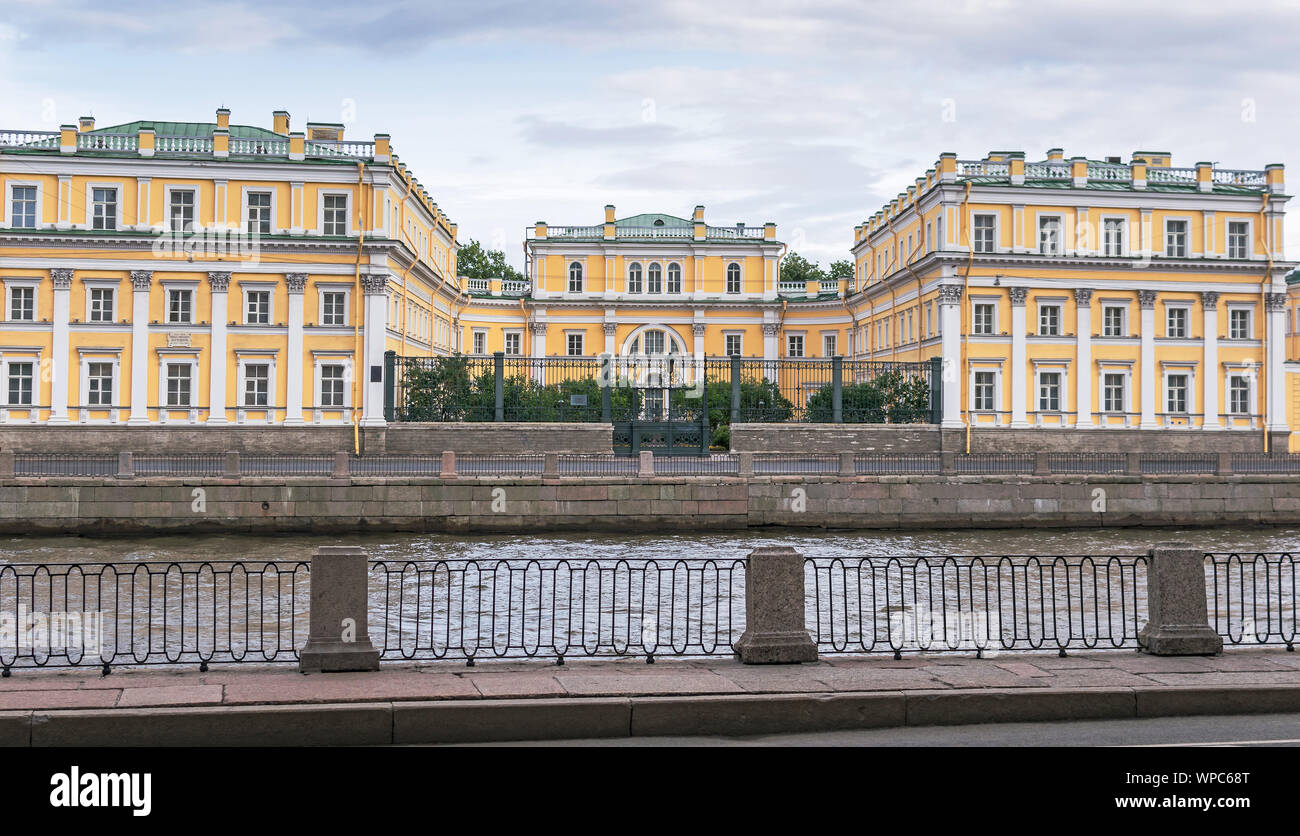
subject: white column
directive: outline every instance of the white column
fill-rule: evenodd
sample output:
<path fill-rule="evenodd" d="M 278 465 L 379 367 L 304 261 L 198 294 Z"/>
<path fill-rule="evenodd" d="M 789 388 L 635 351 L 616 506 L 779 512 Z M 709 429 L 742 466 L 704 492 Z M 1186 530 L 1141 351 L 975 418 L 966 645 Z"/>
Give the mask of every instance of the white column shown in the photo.
<path fill-rule="evenodd" d="M 210 282 L 212 317 L 208 366 L 210 379 L 208 424 L 226 423 L 227 361 L 228 287 L 231 276 L 230 272 L 208 272 Z"/>
<path fill-rule="evenodd" d="M 693 358 L 695 369 L 693 381 L 703 381 L 705 355 L 705 341 L 706 325 L 700 321 L 692 324 L 693 348 Z"/>
<path fill-rule="evenodd" d="M 548 323 L 544 321 L 534 321 L 530 324 L 531 336 L 531 357 L 535 360 L 541 360 L 546 357 L 546 336 L 548 328 Z M 545 384 L 545 365 L 540 362 L 532 364 L 533 379 L 540 385 Z"/>
<path fill-rule="evenodd" d="M 1266 359 L 1267 386 L 1266 427 L 1269 432 L 1287 432 L 1289 428 L 1286 413 L 1285 388 L 1285 325 L 1287 294 L 1274 292 L 1267 295 L 1266 303 L 1268 351 Z"/>
<path fill-rule="evenodd" d="M 1093 428 L 1092 401 L 1092 389 L 1093 373 L 1091 355 L 1091 313 L 1090 302 L 1093 290 L 1078 287 L 1074 292 L 1076 304 L 1076 328 L 1077 350 L 1076 385 L 1076 427 L 1082 429 Z"/>
<path fill-rule="evenodd" d="M 365 315 L 363 340 L 364 346 L 364 361 L 359 372 L 363 388 L 363 410 L 361 426 L 386 426 L 383 411 L 383 368 L 386 339 L 388 304 L 387 290 L 388 276 L 385 272 L 362 275 Z"/>
<path fill-rule="evenodd" d="M 51 397 L 49 423 L 65 423 L 69 422 L 68 409 L 68 391 L 72 373 L 69 358 L 70 289 L 74 271 L 70 269 L 51 269 L 53 288 L 52 350 L 50 375 Z"/>
<path fill-rule="evenodd" d="M 1027 287 L 1012 287 L 1008 289 L 1010 297 L 1012 314 L 1011 332 L 1012 336 L 1011 369 L 1011 427 L 1016 428 L 1028 427 L 1026 411 L 1027 407 L 1027 386 L 1026 379 L 1027 369 L 1026 346 L 1027 325 L 1026 320 L 1026 307 Z"/>
<path fill-rule="evenodd" d="M 763 357 L 765 361 L 774 361 L 764 365 L 764 375 L 770 380 L 776 381 L 777 377 L 777 366 L 775 362 L 778 358 L 779 323 L 767 322 L 762 324 L 763 342 Z"/>
<path fill-rule="evenodd" d="M 607 319 L 603 324 L 604 340 L 604 353 L 611 355 L 615 354 L 615 349 L 616 323 Z"/>
<path fill-rule="evenodd" d="M 147 393 L 149 350 L 148 345 L 149 299 L 153 271 L 131 271 L 130 276 L 133 290 L 132 299 L 132 346 L 130 412 L 128 425 L 148 425 Z"/>
<path fill-rule="evenodd" d="M 1203 310 L 1203 358 L 1202 369 L 1203 391 L 1203 429 L 1212 431 L 1223 429 L 1219 418 L 1220 392 L 1220 374 L 1218 358 L 1218 323 L 1217 312 L 1218 292 L 1206 291 L 1201 294 Z"/>
<path fill-rule="evenodd" d="M 942 370 L 943 382 L 943 411 L 942 426 L 950 428 L 963 426 L 961 418 L 961 380 L 965 370 L 961 368 L 960 359 L 961 330 L 960 325 L 960 308 L 963 290 L 962 285 L 939 285 L 940 301 L 939 313 L 941 328 Z"/>
<path fill-rule="evenodd" d="M 1139 428 L 1144 429 L 1154 429 L 1158 427 L 1155 417 L 1157 371 L 1156 367 L 1154 338 L 1155 326 L 1155 307 L 1156 291 L 1148 290 L 1138 291 L 1141 321 L 1140 328 L 1141 347 L 1140 354 L 1141 366 L 1140 371 L 1141 381 L 1140 405 L 1141 413 Z"/>
<path fill-rule="evenodd" d="M 285 275 L 288 291 L 288 325 L 286 410 L 285 425 L 303 424 L 304 293 L 307 277 L 306 273 L 290 273 Z"/>

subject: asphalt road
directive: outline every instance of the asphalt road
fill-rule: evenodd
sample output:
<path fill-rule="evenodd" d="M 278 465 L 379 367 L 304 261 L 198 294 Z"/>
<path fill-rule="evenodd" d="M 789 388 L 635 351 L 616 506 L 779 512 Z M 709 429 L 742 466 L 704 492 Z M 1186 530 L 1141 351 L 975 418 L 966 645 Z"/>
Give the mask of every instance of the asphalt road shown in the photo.
<path fill-rule="evenodd" d="M 906 747 L 949 746 L 1182 746 L 1211 747 L 1300 746 L 1300 714 L 1214 716 L 1038 723 L 1020 723 L 916 727 L 775 735 L 739 738 L 713 737 L 647 737 L 483 744 L 478 745 L 547 746 L 668 746 L 681 745 L 719 747 L 742 746 L 860 746 Z"/>

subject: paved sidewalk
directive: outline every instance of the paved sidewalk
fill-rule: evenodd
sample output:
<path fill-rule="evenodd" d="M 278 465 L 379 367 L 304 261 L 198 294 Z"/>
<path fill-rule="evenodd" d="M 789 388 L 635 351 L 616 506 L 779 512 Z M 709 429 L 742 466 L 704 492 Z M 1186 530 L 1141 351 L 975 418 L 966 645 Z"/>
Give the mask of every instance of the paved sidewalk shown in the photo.
<path fill-rule="evenodd" d="M 960 655 L 836 657 L 800 666 L 746 666 L 731 660 L 621 660 L 508 662 L 388 664 L 378 673 L 301 675 L 291 666 L 225 666 L 201 673 L 194 669 L 121 669 L 104 678 L 94 671 L 18 670 L 0 682 L 0 745 L 120 744 L 365 743 L 457 741 L 662 734 L 759 734 L 795 731 L 982 722 L 1300 711 L 1300 654 L 1276 650 L 1233 649 L 1218 657 L 1160 658 L 1125 650 L 1074 654 L 1001 654 L 984 660 Z"/>

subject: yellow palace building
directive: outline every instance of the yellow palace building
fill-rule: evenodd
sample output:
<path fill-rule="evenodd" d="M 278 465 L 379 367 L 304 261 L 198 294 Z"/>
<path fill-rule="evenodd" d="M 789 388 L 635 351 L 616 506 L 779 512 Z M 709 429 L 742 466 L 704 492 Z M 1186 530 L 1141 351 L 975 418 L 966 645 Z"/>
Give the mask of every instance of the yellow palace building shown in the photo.
<path fill-rule="evenodd" d="M 1296 265 L 1283 260 L 1285 187 L 1282 164 L 1259 170 L 1224 169 L 1206 162 L 1180 169 L 1166 152 L 1136 152 L 1128 161 L 1071 157 L 1054 148 L 1040 161 L 1027 161 L 1023 152 L 994 152 L 971 162 L 946 153 L 914 185 L 854 229 L 855 279 L 847 300 L 852 313 L 850 351 L 860 358 L 913 360 L 941 356 L 944 370 L 944 426 L 1115 428 L 1258 432 L 1280 453 L 1300 435 L 1300 283 L 1285 280 Z"/>
<path fill-rule="evenodd" d="M 0 131 L 0 281 L 4 294 L 0 339 L 0 422 L 156 425 L 383 423 L 383 353 L 417 355 L 451 351 L 455 346 L 456 228 L 392 151 L 387 134 L 363 141 L 345 138 L 343 125 L 316 122 L 292 131 L 288 112 L 275 111 L 269 128 L 234 124 L 223 107 L 213 123 L 139 122 L 97 128 L 90 117 L 56 131 Z"/>

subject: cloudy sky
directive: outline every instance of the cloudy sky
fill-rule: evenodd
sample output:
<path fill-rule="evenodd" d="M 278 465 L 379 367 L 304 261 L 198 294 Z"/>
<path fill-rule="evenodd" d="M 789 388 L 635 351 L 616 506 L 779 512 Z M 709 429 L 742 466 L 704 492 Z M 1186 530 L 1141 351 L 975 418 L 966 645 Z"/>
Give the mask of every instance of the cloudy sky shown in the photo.
<path fill-rule="evenodd" d="M 990 149 L 1023 150 L 1034 160 L 1052 146 L 1096 158 L 1147 149 L 1172 151 L 1176 166 L 1209 159 L 1237 169 L 1286 162 L 1300 184 L 1300 10 L 1289 2 L 1090 2 L 1077 5 L 999 0 L 877 2 L 741 0 L 405 2 L 400 0 L 206 3 L 5 0 L 0 10 L 0 128 L 50 129 L 92 113 L 101 126 L 137 119 L 211 121 L 218 105 L 231 107 L 233 122 L 269 127 L 272 110 L 288 109 L 297 128 L 309 120 L 345 122 L 352 139 L 390 132 L 395 148 L 460 228 L 462 242 L 477 237 L 521 264 L 523 230 L 536 219 L 556 224 L 599 224 L 604 203 L 616 204 L 619 216 L 655 211 L 685 216 L 698 202 L 714 224 L 778 222 L 780 238 L 823 264 L 846 256 L 854 226 L 922 174 L 944 150 L 977 159 Z M 1300 255 L 1300 223 L 1292 222 L 1287 234 L 1288 258 Z"/>

